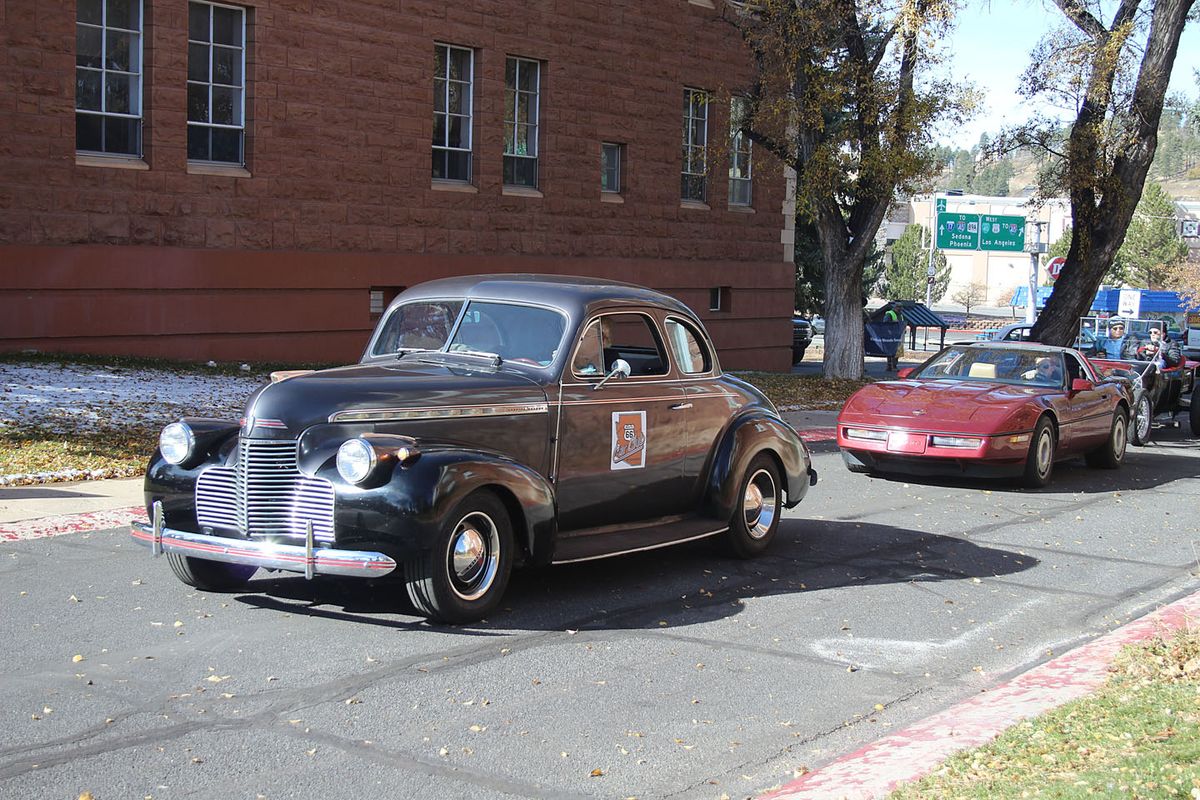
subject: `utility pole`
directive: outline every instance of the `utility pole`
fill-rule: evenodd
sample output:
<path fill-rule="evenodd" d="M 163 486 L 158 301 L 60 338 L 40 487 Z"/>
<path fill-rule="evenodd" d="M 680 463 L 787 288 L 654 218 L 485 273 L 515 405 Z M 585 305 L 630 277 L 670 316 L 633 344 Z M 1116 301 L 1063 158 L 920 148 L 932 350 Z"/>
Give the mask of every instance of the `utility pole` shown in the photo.
<path fill-rule="evenodd" d="M 929 240 L 929 256 L 927 272 L 925 304 L 927 307 L 931 306 L 931 294 L 936 272 L 935 264 L 936 244 L 936 235 L 937 213 L 945 210 L 945 200 L 937 197 L 936 193 L 930 196 L 930 223 L 928 228 Z"/>
<path fill-rule="evenodd" d="M 1032 223 L 1034 227 L 1034 234 L 1032 238 L 1027 236 L 1026 243 L 1026 249 L 1030 255 L 1030 263 L 1028 279 L 1028 294 L 1025 318 L 1027 323 L 1033 324 L 1036 320 L 1037 284 L 1038 280 L 1039 258 L 1042 248 L 1041 240 L 1043 223 L 1039 220 Z"/>

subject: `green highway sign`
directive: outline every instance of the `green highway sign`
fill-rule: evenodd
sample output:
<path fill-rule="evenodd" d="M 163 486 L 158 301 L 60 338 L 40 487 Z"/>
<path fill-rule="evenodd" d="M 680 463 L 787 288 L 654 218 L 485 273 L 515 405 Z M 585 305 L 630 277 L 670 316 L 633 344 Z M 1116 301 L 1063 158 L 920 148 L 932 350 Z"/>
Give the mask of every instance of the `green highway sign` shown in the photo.
<path fill-rule="evenodd" d="M 1026 218 L 1021 216 L 980 215 L 980 240 L 979 245 L 982 250 L 1010 252 L 1024 252 L 1025 242 Z"/>
<path fill-rule="evenodd" d="M 980 217 L 976 214 L 943 213 L 937 213 L 937 228 L 936 241 L 938 249 L 979 250 L 980 238 L 979 232 L 980 224 Z"/>

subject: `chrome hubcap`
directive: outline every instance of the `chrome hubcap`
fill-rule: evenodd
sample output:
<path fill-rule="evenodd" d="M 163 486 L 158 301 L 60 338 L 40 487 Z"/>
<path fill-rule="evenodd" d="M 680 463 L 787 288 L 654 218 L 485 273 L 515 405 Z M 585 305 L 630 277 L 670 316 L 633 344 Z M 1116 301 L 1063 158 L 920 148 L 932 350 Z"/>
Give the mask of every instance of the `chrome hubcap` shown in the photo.
<path fill-rule="evenodd" d="M 1135 422 L 1138 439 L 1144 441 L 1148 436 L 1151 425 L 1151 410 L 1149 400 L 1144 397 L 1138 405 Z"/>
<path fill-rule="evenodd" d="M 475 600 L 487 592 L 494 582 L 498 568 L 499 556 L 499 537 L 494 523 L 489 516 L 480 512 L 475 512 L 466 516 L 459 522 L 451 536 L 447 562 L 450 584 L 456 594 L 464 600 Z"/>
<path fill-rule="evenodd" d="M 1123 416 L 1119 415 L 1114 423 L 1113 436 L 1113 451 L 1115 456 L 1118 460 L 1122 458 L 1126 448 L 1127 438 L 1126 422 Z"/>
<path fill-rule="evenodd" d="M 776 488 L 773 476 L 767 470 L 757 470 L 747 484 L 743 499 L 743 510 L 746 530 L 752 538 L 759 539 L 767 535 L 773 526 L 776 513 Z"/>
<path fill-rule="evenodd" d="M 1049 430 L 1045 430 L 1039 438 L 1037 445 L 1037 460 L 1038 472 L 1043 475 L 1047 474 L 1050 468 L 1052 462 L 1053 438 Z"/>

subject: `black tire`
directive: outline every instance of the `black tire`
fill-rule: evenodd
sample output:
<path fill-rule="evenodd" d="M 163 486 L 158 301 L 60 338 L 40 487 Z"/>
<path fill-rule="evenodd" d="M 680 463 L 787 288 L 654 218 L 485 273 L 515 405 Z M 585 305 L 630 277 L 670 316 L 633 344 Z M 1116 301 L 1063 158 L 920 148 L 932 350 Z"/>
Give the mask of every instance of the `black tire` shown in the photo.
<path fill-rule="evenodd" d="M 793 366 L 803 361 L 807 346 L 797 349 L 793 347 L 792 354 L 792 360 Z"/>
<path fill-rule="evenodd" d="M 751 558 L 763 554 L 777 533 L 782 507 L 783 485 L 775 461 L 768 454 L 762 453 L 752 459 L 741 480 L 735 500 L 735 507 L 724 538 L 727 549 L 734 555 L 741 558 Z"/>
<path fill-rule="evenodd" d="M 857 474 L 871 474 L 872 469 L 857 456 L 847 450 L 842 450 L 842 457 L 844 464 L 849 472 Z"/>
<path fill-rule="evenodd" d="M 1095 468 L 1110 469 L 1119 468 L 1123 461 L 1128 441 L 1128 432 L 1129 428 L 1127 412 L 1122 408 L 1118 408 L 1114 414 L 1110 429 L 1110 433 L 1103 446 L 1085 455 L 1088 465 Z"/>
<path fill-rule="evenodd" d="M 1139 447 L 1149 444 L 1152 434 L 1153 408 L 1149 397 L 1144 394 L 1136 401 L 1134 410 L 1129 427 L 1129 443 Z"/>
<path fill-rule="evenodd" d="M 511 520 L 505 506 L 492 491 L 480 490 L 469 495 L 448 514 L 431 549 L 405 562 L 404 575 L 409 599 L 419 612 L 435 621 L 456 624 L 478 621 L 497 607 L 506 589 L 512 567 L 514 543 Z"/>
<path fill-rule="evenodd" d="M 1027 488 L 1041 488 L 1048 484 L 1053 471 L 1056 444 L 1053 426 L 1049 418 L 1042 416 L 1035 427 L 1025 465 L 1022 482 Z"/>
<path fill-rule="evenodd" d="M 173 572 L 180 581 L 199 590 L 223 592 L 240 590 L 245 587 L 258 568 L 251 565 L 241 565 L 195 558 L 172 552 L 166 552 L 166 558 Z"/>

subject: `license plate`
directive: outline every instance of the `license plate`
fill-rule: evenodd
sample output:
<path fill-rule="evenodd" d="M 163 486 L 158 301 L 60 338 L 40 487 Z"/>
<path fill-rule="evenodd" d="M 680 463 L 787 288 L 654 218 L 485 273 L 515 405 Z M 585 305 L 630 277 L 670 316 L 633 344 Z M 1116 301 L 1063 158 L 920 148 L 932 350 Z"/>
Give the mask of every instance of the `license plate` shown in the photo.
<path fill-rule="evenodd" d="M 924 453 L 926 448 L 926 436 L 922 434 L 913 434 L 905 432 L 891 432 L 888 437 L 887 448 L 890 452 L 913 453 Z"/>

